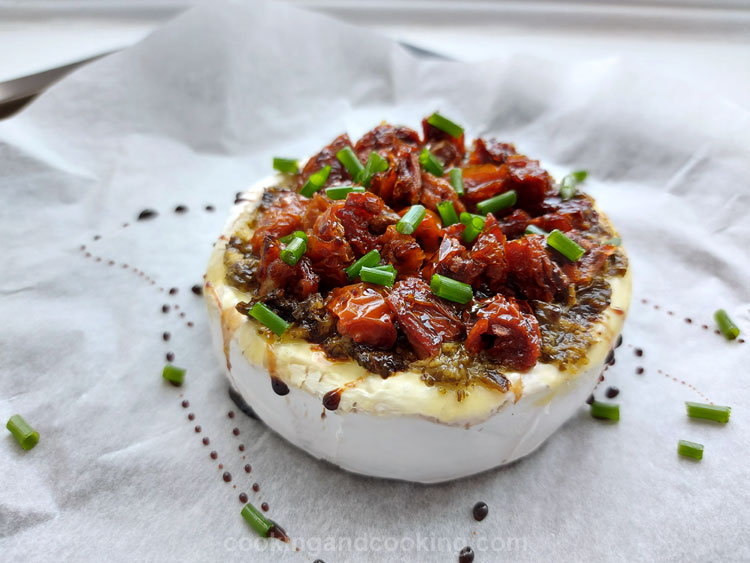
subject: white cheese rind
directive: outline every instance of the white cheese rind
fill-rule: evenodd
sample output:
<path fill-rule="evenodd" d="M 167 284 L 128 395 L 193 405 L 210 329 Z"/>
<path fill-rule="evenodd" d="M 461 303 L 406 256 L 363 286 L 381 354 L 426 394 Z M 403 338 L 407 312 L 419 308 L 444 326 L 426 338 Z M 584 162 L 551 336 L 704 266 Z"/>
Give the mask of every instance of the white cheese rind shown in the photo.
<path fill-rule="evenodd" d="M 214 343 L 226 366 L 230 381 L 261 419 L 284 438 L 316 457 L 325 459 L 347 470 L 372 476 L 428 483 L 434 483 L 471 475 L 513 461 L 533 451 L 582 405 L 595 386 L 608 353 L 621 330 L 630 299 L 630 274 L 612 279 L 612 303 L 595 328 L 599 337 L 589 350 L 587 362 L 563 372 L 552 364 L 538 364 L 526 373 L 505 373 L 520 397 L 511 392 L 503 393 L 475 385 L 464 400 L 457 402 L 455 394 L 424 385 L 418 372 L 397 373 L 386 379 L 370 373 L 354 362 L 330 362 L 318 348 L 304 341 L 276 338 L 234 309 L 236 303 L 246 299 L 241 292 L 225 284 L 223 258 L 227 238 L 256 206 L 264 186 L 280 184 L 279 177 L 265 180 L 251 187 L 234 210 L 211 256 L 204 289 Z M 326 411 L 321 404 L 325 393 L 346 386 L 337 411 Z M 285 382 L 290 392 L 282 397 L 272 389 L 269 373 L 269 362 L 274 376 Z"/>

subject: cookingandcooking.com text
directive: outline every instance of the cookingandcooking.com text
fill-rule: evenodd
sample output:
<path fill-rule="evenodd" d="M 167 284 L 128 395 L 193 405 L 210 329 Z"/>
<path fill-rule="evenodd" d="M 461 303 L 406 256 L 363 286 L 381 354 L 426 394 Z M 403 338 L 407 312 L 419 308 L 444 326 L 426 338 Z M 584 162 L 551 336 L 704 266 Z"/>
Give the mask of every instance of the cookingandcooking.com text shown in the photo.
<path fill-rule="evenodd" d="M 277 540 L 257 537 L 225 537 L 223 545 L 227 552 L 285 552 L 301 551 L 313 556 L 340 553 L 432 553 L 437 552 L 456 553 L 469 544 L 476 553 L 503 553 L 527 551 L 527 537 L 463 537 L 425 536 L 417 534 L 413 536 L 375 536 L 363 535 L 352 538 L 347 536 L 307 537 L 292 537 L 289 544 Z"/>

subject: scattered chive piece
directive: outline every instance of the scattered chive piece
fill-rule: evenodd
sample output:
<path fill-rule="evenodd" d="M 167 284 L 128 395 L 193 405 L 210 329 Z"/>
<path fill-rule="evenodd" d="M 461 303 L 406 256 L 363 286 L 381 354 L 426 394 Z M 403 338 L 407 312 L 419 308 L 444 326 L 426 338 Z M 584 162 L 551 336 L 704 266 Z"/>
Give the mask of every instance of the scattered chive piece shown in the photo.
<path fill-rule="evenodd" d="M 477 204 L 477 211 L 483 215 L 496 212 L 514 206 L 517 200 L 517 195 L 514 189 L 483 201 Z"/>
<path fill-rule="evenodd" d="M 600 419 L 606 419 L 614 421 L 619 421 L 619 405 L 594 401 L 590 406 L 590 412 L 592 417 Z"/>
<path fill-rule="evenodd" d="M 298 163 L 297 159 L 293 159 L 278 157 L 273 157 L 273 168 L 280 172 L 288 174 L 293 174 L 297 173 L 298 169 Z"/>
<path fill-rule="evenodd" d="M 366 266 L 361 268 L 360 273 L 360 277 L 363 282 L 373 283 L 379 285 L 391 287 L 395 280 L 396 275 L 395 268 L 393 272 L 379 268 L 367 267 Z"/>
<path fill-rule="evenodd" d="M 357 260 L 351 265 L 345 269 L 345 272 L 350 281 L 355 279 L 359 276 L 360 272 L 363 267 L 374 267 L 379 264 L 381 257 L 378 250 L 372 250 Z"/>
<path fill-rule="evenodd" d="M 297 237 L 303 239 L 307 244 L 308 240 L 307 235 L 302 231 L 296 231 L 293 233 L 285 236 L 279 239 L 281 243 L 287 244 L 293 240 L 293 238 Z"/>
<path fill-rule="evenodd" d="M 34 430 L 25 420 L 21 415 L 15 414 L 10 417 L 6 425 L 6 427 L 24 450 L 30 450 L 39 442 L 39 433 Z"/>
<path fill-rule="evenodd" d="M 431 125 L 455 138 L 459 138 L 464 133 L 464 129 L 460 126 L 439 114 L 437 111 L 426 120 Z"/>
<path fill-rule="evenodd" d="M 331 165 L 327 165 L 311 175 L 308 180 L 300 191 L 300 194 L 306 197 L 311 197 L 325 185 L 331 170 Z"/>
<path fill-rule="evenodd" d="M 614 246 L 620 246 L 621 244 L 621 239 L 618 237 L 612 237 L 603 244 Z"/>
<path fill-rule="evenodd" d="M 701 460 L 703 456 L 703 450 L 704 446 L 701 444 L 685 440 L 678 440 L 678 451 L 679 455 L 693 458 L 697 460 Z"/>
<path fill-rule="evenodd" d="M 459 222 L 459 218 L 454 207 L 453 202 L 448 200 L 449 201 L 444 201 L 438 204 L 437 207 L 443 226 L 446 227 L 455 224 Z"/>
<path fill-rule="evenodd" d="M 471 285 L 437 274 L 433 274 L 430 284 L 432 292 L 439 297 L 462 304 L 468 303 L 473 297 L 473 291 Z"/>
<path fill-rule="evenodd" d="M 587 178 L 587 171 L 583 170 L 575 171 L 567 175 L 563 178 L 559 192 L 561 199 L 566 200 L 572 199 L 576 193 L 576 186 Z"/>
<path fill-rule="evenodd" d="M 472 243 L 480 234 L 484 226 L 484 219 L 480 216 L 468 213 L 464 212 L 460 214 L 460 222 L 466 226 L 462 234 L 463 241 L 467 243 Z"/>
<path fill-rule="evenodd" d="M 389 265 L 375 266 L 371 268 L 371 269 L 384 271 L 389 272 L 396 274 L 398 272 L 392 264 L 387 264 Z"/>
<path fill-rule="evenodd" d="M 250 502 L 242 508 L 241 514 L 244 520 L 262 537 L 268 537 L 269 531 L 273 525 L 273 523 L 259 512 Z"/>
<path fill-rule="evenodd" d="M 414 233 L 426 215 L 426 210 L 424 206 L 418 204 L 412 206 L 396 224 L 396 229 L 399 233 L 408 235 Z"/>
<path fill-rule="evenodd" d="M 725 310 L 719 309 L 714 313 L 714 318 L 718 325 L 720 330 L 727 340 L 735 340 L 740 333 L 739 329 L 729 317 Z"/>
<path fill-rule="evenodd" d="M 554 229 L 549 235 L 547 239 L 548 245 L 555 249 L 572 262 L 578 261 L 585 252 L 584 249 L 568 237 L 558 229 Z"/>
<path fill-rule="evenodd" d="M 440 177 L 444 176 L 444 170 L 442 164 L 435 155 L 431 153 L 428 149 L 424 148 L 419 155 L 419 160 L 422 167 L 427 171 L 435 176 Z"/>
<path fill-rule="evenodd" d="M 162 374 L 164 379 L 177 386 L 182 385 L 186 371 L 186 370 L 170 364 L 166 364 L 164 368 Z"/>
<path fill-rule="evenodd" d="M 388 170 L 388 164 L 386 160 L 376 152 L 372 151 L 369 156 L 366 164 L 358 180 L 364 187 L 369 187 L 372 177 L 377 173 Z"/>
<path fill-rule="evenodd" d="M 720 406 L 691 402 L 685 402 L 688 416 L 694 418 L 700 418 L 725 423 L 730 419 L 731 407 L 725 406 Z"/>
<path fill-rule="evenodd" d="M 351 147 L 347 146 L 336 153 L 337 158 L 345 167 L 349 172 L 353 180 L 358 182 L 364 169 L 364 167 Z"/>
<path fill-rule="evenodd" d="M 449 173 L 450 183 L 453 187 L 459 196 L 464 196 L 464 188 L 462 170 L 461 168 L 452 168 Z"/>
<path fill-rule="evenodd" d="M 290 324 L 280 317 L 274 312 L 262 303 L 258 302 L 253 306 L 249 312 L 249 315 L 274 332 L 277 336 L 281 336 L 286 331 Z"/>
<path fill-rule="evenodd" d="M 307 249 L 307 245 L 305 239 L 295 236 L 281 252 L 281 259 L 287 264 L 291 266 L 296 265 Z"/>
<path fill-rule="evenodd" d="M 531 234 L 542 235 L 546 236 L 550 233 L 548 233 L 542 229 L 532 224 L 530 224 L 526 227 L 525 232 L 525 234 Z"/>
<path fill-rule="evenodd" d="M 342 200 L 346 198 L 349 193 L 363 193 L 366 191 L 364 187 L 352 186 L 336 186 L 334 187 L 330 187 L 325 190 L 326 195 L 329 199 L 334 200 Z"/>

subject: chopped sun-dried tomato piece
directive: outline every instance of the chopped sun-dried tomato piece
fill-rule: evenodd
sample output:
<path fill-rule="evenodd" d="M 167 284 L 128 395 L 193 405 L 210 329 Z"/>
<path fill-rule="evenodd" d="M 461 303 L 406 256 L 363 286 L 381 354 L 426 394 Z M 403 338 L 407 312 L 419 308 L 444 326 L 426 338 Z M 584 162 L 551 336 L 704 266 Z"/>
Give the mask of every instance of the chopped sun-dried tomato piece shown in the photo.
<path fill-rule="evenodd" d="M 412 236 L 399 233 L 393 224 L 387 227 L 385 234 L 381 236 L 380 242 L 382 246 L 381 256 L 386 262 L 391 263 L 400 274 L 413 274 L 418 272 L 424 260 L 425 256 L 423 251 L 416 239 Z"/>
<path fill-rule="evenodd" d="M 433 253 L 440 246 L 440 240 L 443 235 L 440 219 L 437 214 L 427 209 L 424 218 L 412 235 L 419 241 L 419 242 L 426 253 Z M 402 217 L 407 213 L 410 208 L 404 208 L 397 214 Z"/>
<path fill-rule="evenodd" d="M 351 337 L 355 342 L 379 349 L 390 349 L 397 339 L 397 332 L 393 322 L 394 315 L 385 299 L 384 291 L 380 288 L 367 284 L 360 283 L 334 289 L 327 302 L 327 308 L 338 319 L 337 328 L 340 334 Z"/>
<path fill-rule="evenodd" d="M 303 230 L 307 231 L 313 227 L 318 217 L 331 206 L 331 202 L 327 198 L 320 193 L 316 193 L 308 203 L 302 218 Z"/>
<path fill-rule="evenodd" d="M 473 203 L 478 203 L 484 200 L 500 194 L 512 189 L 510 183 L 508 170 L 506 166 L 498 166 L 494 164 L 481 164 L 477 165 L 471 165 L 463 168 L 463 179 L 465 191 L 465 199 Z"/>
<path fill-rule="evenodd" d="M 479 301 L 476 305 L 476 321 L 469 330 L 466 340 L 466 348 L 473 353 L 485 352 L 506 367 L 524 372 L 534 366 L 541 352 L 540 348 L 541 336 L 537 320 L 532 313 L 523 311 L 514 299 L 497 295 L 491 298 Z"/>
<path fill-rule="evenodd" d="M 523 236 L 526 228 L 531 222 L 532 218 L 527 212 L 521 209 L 517 209 L 500 220 L 499 224 L 507 239 L 514 239 Z"/>
<path fill-rule="evenodd" d="M 251 240 L 251 246 L 256 254 L 260 253 L 266 237 L 269 236 L 275 240 L 302 228 L 302 217 L 307 206 L 296 192 L 285 190 L 277 192 L 267 192 L 269 200 L 267 203 L 265 195 L 261 207 L 261 214 Z"/>
<path fill-rule="evenodd" d="M 429 124 L 426 117 L 422 122 L 424 138 L 424 142 L 432 153 L 447 167 L 457 166 L 462 162 L 466 151 L 463 132 L 457 139 L 447 133 Z"/>
<path fill-rule="evenodd" d="M 307 255 L 311 262 L 313 270 L 327 283 L 334 285 L 339 285 L 347 283 L 348 279 L 344 271 L 345 267 L 354 260 L 354 253 L 346 241 L 344 227 L 336 217 L 335 212 L 343 206 L 343 202 L 337 202 L 319 216 L 308 236 Z"/>
<path fill-rule="evenodd" d="M 313 271 L 309 260 L 305 256 L 294 266 L 287 265 L 280 257 L 281 247 L 280 242 L 266 236 L 256 274 L 260 285 L 259 290 L 260 295 L 266 295 L 275 290 L 280 290 L 300 298 L 304 298 L 318 291 L 319 277 Z"/>
<path fill-rule="evenodd" d="M 516 154 L 516 147 L 512 144 L 499 142 L 494 139 L 490 139 L 486 140 L 479 138 L 474 141 L 472 152 L 469 159 L 469 164 L 484 164 L 491 163 L 498 164 L 503 164 L 508 156 Z"/>
<path fill-rule="evenodd" d="M 545 198 L 553 192 L 552 179 L 548 172 L 542 168 L 537 160 L 532 160 L 525 156 L 516 154 L 507 157 L 505 164 L 510 180 L 509 187 L 517 191 L 517 206 L 533 214 L 542 212 Z"/>
<path fill-rule="evenodd" d="M 428 283 L 418 277 L 409 277 L 396 283 L 387 300 L 408 340 L 420 358 L 427 358 L 438 353 L 443 342 L 451 341 L 459 337 L 463 331 L 463 325 L 455 312 L 432 293 Z"/>
<path fill-rule="evenodd" d="M 383 156 L 393 153 L 401 142 L 413 145 L 420 145 L 420 139 L 418 133 L 410 128 L 399 126 L 395 127 L 389 124 L 383 124 L 366 133 L 356 144 L 355 150 L 361 161 L 366 160 L 372 151 L 377 152 Z"/>
<path fill-rule="evenodd" d="M 485 220 L 484 228 L 474 243 L 470 255 L 472 259 L 484 266 L 484 278 L 490 288 L 494 291 L 498 291 L 505 282 L 507 277 L 508 269 L 506 261 L 504 247 L 506 238 L 497 220 L 492 214 L 488 214 Z"/>
<path fill-rule="evenodd" d="M 346 239 L 357 257 L 362 256 L 377 246 L 379 237 L 370 231 L 370 223 L 383 212 L 385 206 L 382 199 L 374 194 L 367 192 L 363 193 L 350 193 L 344 202 L 343 207 L 337 207 L 336 215 L 344 228 Z"/>
<path fill-rule="evenodd" d="M 548 232 L 550 232 L 555 229 L 565 232 L 569 231 L 573 228 L 570 220 L 565 216 L 555 213 L 550 213 L 534 218 L 530 223 Z"/>
<path fill-rule="evenodd" d="M 337 152 L 348 146 L 353 148 L 351 141 L 347 134 L 343 134 L 332 141 L 332 143 L 324 148 L 316 155 L 308 160 L 302 171 L 298 181 L 298 187 L 302 188 L 311 175 L 320 170 L 327 165 L 331 165 L 331 170 L 328 176 L 325 186 L 341 183 L 343 181 L 351 178 L 350 174 L 336 156 Z"/>
<path fill-rule="evenodd" d="M 528 235 L 516 240 L 508 241 L 505 245 L 505 253 L 508 266 L 509 281 L 522 297 L 549 302 L 556 300 L 561 301 L 566 301 L 568 297 L 569 281 L 558 265 L 552 261 L 545 247 L 545 237 L 541 235 Z"/>
<path fill-rule="evenodd" d="M 463 213 L 466 209 L 464 205 L 460 200 L 455 190 L 445 178 L 439 178 L 429 173 L 423 172 L 422 177 L 422 188 L 421 203 L 428 209 L 437 213 L 437 205 L 443 201 L 451 201 L 457 214 Z"/>
<path fill-rule="evenodd" d="M 460 236 L 445 235 L 438 250 L 431 258 L 429 262 L 422 271 L 423 278 L 429 282 L 433 274 L 439 274 L 470 285 L 474 284 L 484 270 L 484 264 L 472 259 L 469 252 L 460 241 Z"/>

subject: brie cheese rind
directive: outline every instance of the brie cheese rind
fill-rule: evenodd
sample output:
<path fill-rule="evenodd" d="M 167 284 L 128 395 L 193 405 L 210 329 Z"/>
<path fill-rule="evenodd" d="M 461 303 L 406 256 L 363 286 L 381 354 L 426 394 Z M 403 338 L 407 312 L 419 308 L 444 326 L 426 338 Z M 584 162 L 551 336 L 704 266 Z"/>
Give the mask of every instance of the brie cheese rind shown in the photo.
<path fill-rule="evenodd" d="M 538 363 L 526 373 L 503 372 L 511 385 L 506 393 L 475 384 L 460 402 L 453 393 L 425 384 L 419 371 L 398 372 L 385 379 L 352 361 L 329 360 L 318 345 L 286 335 L 278 338 L 254 320 L 236 311 L 237 303 L 250 300 L 251 296 L 227 284 L 223 259 L 229 237 L 248 222 L 260 202 L 265 186 L 284 186 L 286 178 L 280 175 L 267 178 L 248 189 L 236 204 L 210 258 L 204 290 L 215 348 L 226 366 L 229 381 L 268 426 L 290 442 L 318 458 L 324 459 L 352 472 L 373 476 L 433 484 L 474 474 L 511 462 L 532 452 L 576 411 L 591 393 L 605 366 L 606 359 L 621 331 L 630 302 L 631 278 L 629 269 L 623 276 L 606 278 L 612 289 L 610 305 L 591 329 L 596 337 L 584 360 L 561 371 L 555 364 Z M 325 411 L 322 401 L 325 393 L 344 388 L 337 411 Z M 288 393 L 280 396 L 271 385 L 274 377 L 288 387 Z M 615 233 L 605 215 L 598 209 L 600 220 Z"/>

